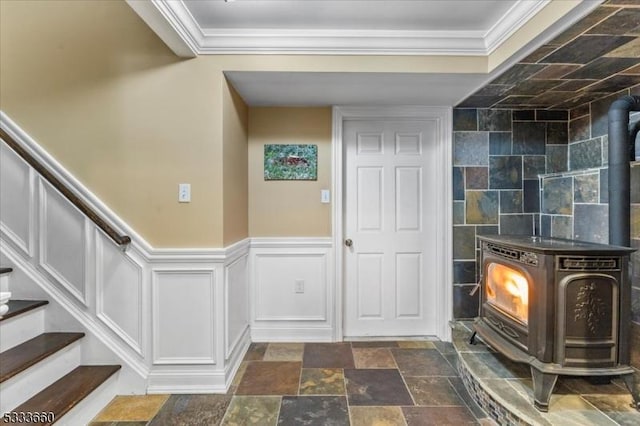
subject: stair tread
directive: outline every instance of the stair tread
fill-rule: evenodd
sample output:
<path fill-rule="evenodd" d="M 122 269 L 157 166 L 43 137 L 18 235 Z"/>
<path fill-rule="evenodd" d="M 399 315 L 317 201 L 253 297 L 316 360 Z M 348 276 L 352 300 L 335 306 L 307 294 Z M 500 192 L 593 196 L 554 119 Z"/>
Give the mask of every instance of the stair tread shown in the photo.
<path fill-rule="evenodd" d="M 0 275 L 2 275 L 7 274 L 12 272 L 14 270 L 10 267 L 0 267 Z"/>
<path fill-rule="evenodd" d="M 57 333 L 44 333 L 3 352 L 0 355 L 0 383 L 1 383 L 18 374 L 50 355 L 58 351 L 86 335 L 83 333 Z"/>
<path fill-rule="evenodd" d="M 45 300 L 10 300 L 7 304 L 9 308 L 8 312 L 4 314 L 0 320 L 1 321 L 17 316 L 44 305 L 48 304 L 49 302 Z"/>
<path fill-rule="evenodd" d="M 121 365 L 99 365 L 97 366 L 79 366 L 72 371 L 37 394 L 33 397 L 14 409 L 13 412 L 20 413 L 53 413 L 55 420 L 58 420 L 121 368 Z M 55 422 L 44 422 L 33 422 L 27 424 L 33 425 L 49 425 Z M 10 423 L 13 424 L 26 424 L 28 423 Z"/>

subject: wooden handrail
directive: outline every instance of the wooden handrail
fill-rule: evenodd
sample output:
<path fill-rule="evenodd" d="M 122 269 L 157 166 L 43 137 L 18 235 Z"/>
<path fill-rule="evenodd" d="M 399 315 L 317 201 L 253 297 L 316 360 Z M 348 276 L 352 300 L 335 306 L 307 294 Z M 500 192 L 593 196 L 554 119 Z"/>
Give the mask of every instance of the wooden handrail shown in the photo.
<path fill-rule="evenodd" d="M 10 148 L 32 167 L 55 188 L 86 216 L 90 219 L 112 239 L 118 246 L 125 246 L 132 242 L 129 236 L 120 234 L 105 220 L 73 192 L 68 188 L 52 173 L 48 170 L 35 158 L 7 133 L 2 129 L 0 129 L 0 138 L 5 141 Z"/>

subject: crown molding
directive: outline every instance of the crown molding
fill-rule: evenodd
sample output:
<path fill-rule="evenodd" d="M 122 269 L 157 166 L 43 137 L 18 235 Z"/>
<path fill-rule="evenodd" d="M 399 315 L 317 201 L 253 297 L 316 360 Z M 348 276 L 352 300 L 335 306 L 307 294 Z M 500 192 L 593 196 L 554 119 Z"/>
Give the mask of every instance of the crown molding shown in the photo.
<path fill-rule="evenodd" d="M 484 35 L 485 46 L 487 53 L 485 54 L 490 54 L 527 22 L 541 10 L 551 2 L 551 0 L 537 0 L 535 1 L 520 1 L 513 5 L 509 11 L 499 19 L 497 23 Z"/>
<path fill-rule="evenodd" d="M 131 0 L 124 0 L 177 56 L 189 58 L 197 57 L 202 40 L 200 29 L 188 10 L 181 1 L 177 2 L 164 0 L 151 0 L 147 1 Z"/>
<path fill-rule="evenodd" d="M 487 56 L 532 17 L 548 4 L 551 0 L 520 0 L 488 31 L 398 31 L 376 30 L 300 30 L 262 29 L 223 29 L 201 28 L 182 0 L 153 0 L 147 1 L 125 0 L 173 51 L 180 57 L 193 57 L 203 54 L 311 54 L 354 55 L 438 55 Z"/>

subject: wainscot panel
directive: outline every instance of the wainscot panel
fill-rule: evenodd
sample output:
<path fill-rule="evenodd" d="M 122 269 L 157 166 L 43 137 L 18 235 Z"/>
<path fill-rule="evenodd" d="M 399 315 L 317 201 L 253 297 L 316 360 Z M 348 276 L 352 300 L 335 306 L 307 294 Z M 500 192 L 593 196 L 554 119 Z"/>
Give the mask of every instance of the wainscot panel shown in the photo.
<path fill-rule="evenodd" d="M 333 333 L 332 291 L 330 265 L 331 238 L 262 238 L 252 240 L 251 259 L 252 341 L 331 341 Z"/>

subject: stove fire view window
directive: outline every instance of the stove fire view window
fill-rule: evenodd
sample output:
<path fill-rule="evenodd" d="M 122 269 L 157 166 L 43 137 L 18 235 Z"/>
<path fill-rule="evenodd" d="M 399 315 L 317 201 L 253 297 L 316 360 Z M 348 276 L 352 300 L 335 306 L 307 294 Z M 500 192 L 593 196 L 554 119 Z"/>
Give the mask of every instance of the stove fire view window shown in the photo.
<path fill-rule="evenodd" d="M 525 326 L 528 324 L 529 301 L 529 288 L 528 281 L 524 274 L 508 266 L 498 263 L 491 263 L 488 267 L 486 291 L 486 298 L 487 302 L 506 313 Z"/>
<path fill-rule="evenodd" d="M 482 277 L 481 282 L 480 313 L 474 324 L 474 330 L 487 344 L 513 361 L 530 364 L 534 390 L 534 404 L 540 411 L 547 411 L 550 397 L 559 375 L 590 376 L 622 376 L 636 403 L 640 402 L 640 394 L 634 390 L 633 371 L 630 366 L 629 325 L 631 314 L 631 287 L 628 275 L 628 255 L 635 250 L 628 248 L 570 240 L 524 236 L 480 236 Z"/>

